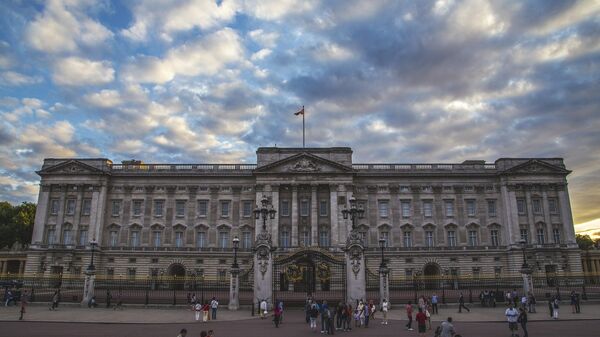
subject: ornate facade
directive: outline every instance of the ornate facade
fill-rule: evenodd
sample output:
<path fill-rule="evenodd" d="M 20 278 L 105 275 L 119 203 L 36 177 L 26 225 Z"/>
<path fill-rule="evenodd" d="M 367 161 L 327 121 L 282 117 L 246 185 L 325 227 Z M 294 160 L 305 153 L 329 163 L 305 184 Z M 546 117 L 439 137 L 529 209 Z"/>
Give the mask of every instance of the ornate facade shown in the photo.
<path fill-rule="evenodd" d="M 258 201 L 266 195 L 277 211 L 276 218 L 267 221 L 274 259 L 304 248 L 325 252 L 335 258 L 345 258 L 345 248 L 352 222 L 344 219 L 341 212 L 353 196 L 366 215 L 355 223 L 366 247 L 365 260 L 368 270 L 376 271 L 380 261 L 379 239 L 384 238 L 391 279 L 415 275 L 494 275 L 518 273 L 525 252 L 535 273 L 581 272 L 581 256 L 576 244 L 566 177 L 569 173 L 561 158 L 501 158 L 492 163 L 468 161 L 458 164 L 354 164 L 351 148 L 267 148 L 257 149 L 257 164 L 145 164 L 136 160 L 115 164 L 107 159 L 46 159 L 40 171 L 41 181 L 33 237 L 25 268 L 27 274 L 80 275 L 90 261 L 90 241 L 97 241 L 95 266 L 97 273 L 112 277 L 136 278 L 169 275 L 201 274 L 225 280 L 233 259 L 232 239 L 236 236 L 240 239 L 239 263 L 242 270 L 253 264 L 255 241 L 260 244 L 262 220 L 254 220 L 253 211 Z M 524 251 L 519 243 L 522 239 L 528 243 Z"/>

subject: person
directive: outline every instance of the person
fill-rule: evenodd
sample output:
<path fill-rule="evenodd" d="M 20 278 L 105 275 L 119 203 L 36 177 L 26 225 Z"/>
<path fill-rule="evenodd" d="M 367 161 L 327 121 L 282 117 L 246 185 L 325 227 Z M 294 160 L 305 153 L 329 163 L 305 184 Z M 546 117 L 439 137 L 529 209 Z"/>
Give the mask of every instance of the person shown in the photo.
<path fill-rule="evenodd" d="M 196 293 L 192 294 L 191 299 L 191 304 L 195 305 L 198 302 L 195 294 Z"/>
<path fill-rule="evenodd" d="M 200 336 L 201 337 L 206 337 L 208 336 L 207 331 L 203 331 L 205 330 L 201 331 Z"/>
<path fill-rule="evenodd" d="M 451 337 L 455 336 L 455 332 L 454 327 L 452 323 L 452 317 L 448 317 L 446 321 L 442 322 L 440 328 L 440 337 Z"/>
<path fill-rule="evenodd" d="M 55 310 L 58 308 L 59 302 L 59 296 L 60 290 L 56 290 L 53 295 L 50 310 Z"/>
<path fill-rule="evenodd" d="M 277 328 L 279 327 L 281 312 L 281 310 L 278 304 L 276 303 L 275 307 L 274 305 L 273 316 L 273 320 L 276 327 Z"/>
<path fill-rule="evenodd" d="M 517 288 L 513 288 L 513 291 L 511 293 L 511 297 L 515 307 L 518 305 L 517 302 L 519 299 L 516 289 Z"/>
<path fill-rule="evenodd" d="M 511 333 L 511 337 L 518 336 L 516 333 L 517 329 L 518 329 L 517 324 L 519 313 L 515 308 L 513 303 L 511 303 L 508 309 L 506 309 L 505 313 Z"/>
<path fill-rule="evenodd" d="M 424 337 L 426 332 L 426 326 L 427 318 L 425 313 L 424 313 L 422 308 L 418 308 L 418 312 L 416 315 L 415 319 L 417 322 L 418 328 L 418 332 L 421 337 Z"/>
<path fill-rule="evenodd" d="M 470 309 L 469 308 L 465 306 L 464 296 L 463 295 L 461 291 L 459 298 L 459 311 L 457 312 L 461 313 L 462 312 L 462 308 L 466 309 L 469 313 L 470 311 Z"/>
<path fill-rule="evenodd" d="M 310 295 L 308 295 L 306 300 L 305 303 L 305 319 L 307 324 L 310 323 L 310 313 L 312 309 L 312 301 Z"/>
<path fill-rule="evenodd" d="M 523 296 L 521 298 L 520 303 L 521 301 L 521 306 L 522 308 L 526 308 L 528 305 L 528 298 L 524 293 Z"/>
<path fill-rule="evenodd" d="M 208 302 L 207 302 L 202 306 L 203 318 L 203 322 L 207 322 L 209 319 L 209 312 L 210 306 Z"/>
<path fill-rule="evenodd" d="M 418 308 L 421 308 L 423 311 L 425 308 L 425 299 L 424 295 L 423 295 L 419 297 L 418 302 Z"/>
<path fill-rule="evenodd" d="M 24 315 L 26 311 L 26 307 L 29 299 L 29 296 L 27 290 L 24 290 L 24 292 L 21 296 L 20 303 L 21 301 L 21 305 L 20 314 L 19 320 L 23 320 Z"/>
<path fill-rule="evenodd" d="M 406 306 L 406 312 L 408 320 L 408 322 L 406 325 L 407 330 L 412 331 L 413 331 L 412 326 L 412 318 L 413 320 L 412 314 L 413 310 L 411 301 L 408 301 L 408 303 Z"/>
<path fill-rule="evenodd" d="M 278 306 L 280 310 L 279 324 L 282 324 L 283 319 L 284 315 L 283 301 L 281 300 L 277 300 Z"/>
<path fill-rule="evenodd" d="M 94 296 L 92 296 L 90 300 L 88 302 L 88 308 L 96 308 L 98 306 L 96 301 L 96 297 Z"/>
<path fill-rule="evenodd" d="M 179 335 L 178 333 L 177 337 L 186 337 L 187 333 L 187 331 L 184 327 L 182 330 L 181 328 Z"/>
<path fill-rule="evenodd" d="M 370 316 L 370 308 L 368 304 L 365 304 L 363 307 L 364 325 L 365 328 L 369 328 L 368 327 Z"/>
<path fill-rule="evenodd" d="M 310 328 L 314 330 L 316 329 L 316 321 L 318 317 L 319 313 L 319 311 L 318 307 L 316 303 L 312 303 L 309 312 L 309 316 Z"/>
<path fill-rule="evenodd" d="M 527 312 L 524 308 L 520 308 L 519 311 L 520 312 L 517 320 L 520 324 L 522 329 L 523 329 L 524 335 L 523 337 L 528 337 L 527 324 L 528 319 L 527 316 Z"/>
<path fill-rule="evenodd" d="M 111 301 L 112 297 L 111 293 L 109 289 L 107 289 L 106 294 L 106 308 L 110 308 L 111 306 Z"/>
<path fill-rule="evenodd" d="M 360 322 L 361 312 L 360 307 L 361 303 L 359 302 L 354 310 L 354 314 L 355 326 L 354 324 L 355 328 L 356 328 L 360 326 Z"/>
<path fill-rule="evenodd" d="M 330 314 L 329 308 L 328 304 L 326 300 L 323 300 L 322 303 L 320 310 L 321 318 L 321 333 L 327 333 L 328 329 L 328 322 Z"/>
<path fill-rule="evenodd" d="M 555 298 L 552 304 L 553 304 L 553 319 L 556 320 L 558 319 L 559 311 L 559 302 L 558 298 Z"/>
<path fill-rule="evenodd" d="M 373 300 L 370 300 L 369 303 L 369 311 L 370 315 L 369 319 L 371 320 L 376 318 L 375 317 L 376 308 Z"/>
<path fill-rule="evenodd" d="M 428 301 L 426 304 L 425 316 L 426 314 L 428 325 L 428 330 L 430 330 L 432 329 L 431 324 L 431 305 Z"/>
<path fill-rule="evenodd" d="M 553 310 L 554 312 L 553 305 L 554 299 L 553 297 L 548 300 L 548 304 L 549 314 L 550 318 L 553 318 Z"/>
<path fill-rule="evenodd" d="M 214 337 L 214 331 L 211 329 L 212 330 L 208 330 L 207 337 Z"/>
<path fill-rule="evenodd" d="M 122 294 L 120 291 L 117 297 L 117 303 L 114 308 L 114 310 L 121 309 L 119 310 L 123 310 L 123 305 Z"/>
<path fill-rule="evenodd" d="M 531 313 L 536 313 L 536 309 L 535 304 L 536 306 L 536 300 L 534 294 L 531 292 L 529 292 L 528 304 L 529 304 L 528 312 Z"/>
<path fill-rule="evenodd" d="M 267 304 L 266 300 L 262 299 L 259 305 L 260 315 L 261 319 L 265 319 L 268 312 L 267 309 Z"/>
<path fill-rule="evenodd" d="M 336 311 L 330 308 L 329 310 L 328 308 L 329 316 L 327 320 L 327 328 L 326 333 L 330 335 L 333 335 L 335 332 L 334 321 L 335 323 L 335 317 Z"/>
<path fill-rule="evenodd" d="M 434 293 L 431 298 L 432 310 L 431 314 L 438 314 L 438 298 L 436 294 Z"/>
<path fill-rule="evenodd" d="M 200 302 L 196 302 L 196 303 L 192 305 L 192 307 L 195 313 L 195 320 L 198 321 L 199 321 L 202 310 L 202 304 L 201 306 Z"/>
<path fill-rule="evenodd" d="M 580 301 L 580 297 L 579 293 L 576 293 L 576 313 L 581 313 Z"/>
<path fill-rule="evenodd" d="M 217 309 L 219 304 L 215 297 L 213 297 L 210 304 L 211 308 L 212 315 L 211 319 L 214 320 L 218 319 L 217 318 Z"/>
<path fill-rule="evenodd" d="M 388 324 L 387 315 L 389 308 L 389 301 L 388 303 L 387 299 L 384 299 L 381 306 L 381 309 L 383 317 L 381 324 L 387 325 Z"/>
<path fill-rule="evenodd" d="M 352 316 L 352 307 L 349 303 L 345 305 L 345 320 L 344 325 L 345 323 L 345 327 L 344 331 L 350 331 L 352 330 L 351 326 Z"/>
<path fill-rule="evenodd" d="M 337 306 L 336 309 L 336 315 L 335 313 L 336 321 L 336 329 L 334 329 L 338 331 L 342 330 L 343 319 L 344 320 L 345 319 L 344 314 L 344 304 L 340 301 Z"/>

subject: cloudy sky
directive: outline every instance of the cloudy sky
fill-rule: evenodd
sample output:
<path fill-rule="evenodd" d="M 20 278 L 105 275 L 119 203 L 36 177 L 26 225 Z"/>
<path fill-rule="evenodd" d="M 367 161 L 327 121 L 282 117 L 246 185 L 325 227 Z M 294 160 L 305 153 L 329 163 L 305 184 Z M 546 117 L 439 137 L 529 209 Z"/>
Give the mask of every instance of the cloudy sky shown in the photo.
<path fill-rule="evenodd" d="M 108 1 L 68 0 L 31 1 L 3 0 L 0 5 L 0 199 L 16 203 L 36 200 L 38 177 L 34 172 L 46 157 L 107 157 L 116 162 L 133 158 L 151 162 L 254 162 L 256 146 L 301 146 L 301 118 L 292 115 L 303 104 L 307 110 L 307 146 L 352 146 L 356 162 L 459 162 L 466 159 L 484 159 L 491 162 L 500 157 L 563 157 L 573 173 L 569 177 L 575 219 L 579 230 L 600 231 L 600 1 L 552 1 L 448 0 L 390 1 L 248 0 Z"/>

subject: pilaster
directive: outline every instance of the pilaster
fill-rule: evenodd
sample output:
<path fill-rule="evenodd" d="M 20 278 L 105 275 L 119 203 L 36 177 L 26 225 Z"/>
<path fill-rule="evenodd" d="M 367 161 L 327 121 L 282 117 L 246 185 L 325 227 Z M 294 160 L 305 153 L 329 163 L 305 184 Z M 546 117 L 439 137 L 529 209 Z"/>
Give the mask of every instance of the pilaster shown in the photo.
<path fill-rule="evenodd" d="M 318 185 L 314 184 L 311 184 L 311 202 L 310 206 L 311 222 L 310 220 L 311 226 L 311 246 L 318 246 L 319 241 L 318 240 L 318 215 L 317 210 L 318 206 L 317 199 L 317 191 Z"/>
<path fill-rule="evenodd" d="M 44 230 L 48 213 L 50 190 L 51 185 L 47 184 L 40 184 L 40 187 L 38 197 L 38 204 L 36 210 L 32 239 L 32 243 L 35 245 L 39 245 L 43 242 Z"/>
<path fill-rule="evenodd" d="M 298 224 L 299 226 L 298 219 L 298 187 L 296 184 L 292 184 L 291 189 L 292 187 L 291 219 L 292 219 L 291 223 L 292 231 L 292 242 L 291 247 L 298 247 Z"/>

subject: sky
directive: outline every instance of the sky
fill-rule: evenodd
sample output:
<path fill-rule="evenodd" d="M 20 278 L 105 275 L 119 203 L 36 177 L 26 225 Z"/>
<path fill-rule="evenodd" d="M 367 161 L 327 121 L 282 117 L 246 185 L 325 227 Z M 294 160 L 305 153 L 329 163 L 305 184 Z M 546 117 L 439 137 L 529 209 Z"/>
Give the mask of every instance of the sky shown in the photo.
<path fill-rule="evenodd" d="M 35 172 L 47 157 L 105 157 L 117 162 L 134 158 L 149 163 L 253 163 L 257 146 L 297 147 L 302 145 L 301 118 L 292 114 L 305 105 L 307 146 L 351 146 L 355 162 L 432 163 L 481 159 L 491 162 L 501 157 L 562 157 L 571 173 L 568 178 L 574 218 L 578 232 L 600 235 L 600 0 L 577 1 L 427 0 L 412 1 L 346 0 L 177 0 L 173 1 L 5 0 L 0 2 L 0 198 L 16 204 L 37 199 L 39 179 Z"/>

